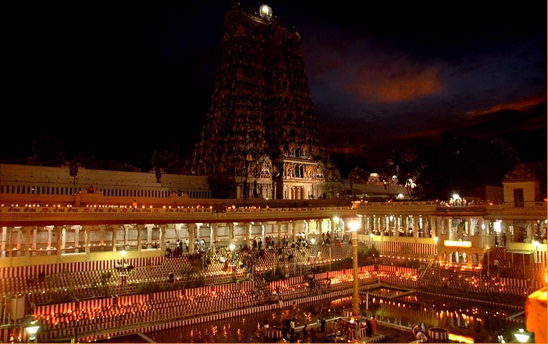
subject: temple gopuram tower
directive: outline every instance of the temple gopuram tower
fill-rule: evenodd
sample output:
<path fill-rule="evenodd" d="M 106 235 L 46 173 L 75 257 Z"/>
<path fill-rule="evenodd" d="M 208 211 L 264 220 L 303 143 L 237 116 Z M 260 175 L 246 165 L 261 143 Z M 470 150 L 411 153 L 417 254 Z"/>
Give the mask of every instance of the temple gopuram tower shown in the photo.
<path fill-rule="evenodd" d="M 303 37 L 295 28 L 279 21 L 269 6 L 263 5 L 257 10 L 245 8 L 237 1 L 233 1 L 224 19 L 224 39 L 221 63 L 215 82 L 212 100 L 200 138 L 193 151 L 191 172 L 195 175 L 207 176 L 213 198 L 230 198 L 305 199 L 331 196 L 338 188 L 340 181 L 339 171 L 330 161 L 319 130 L 319 122 L 315 113 L 304 65 Z"/>

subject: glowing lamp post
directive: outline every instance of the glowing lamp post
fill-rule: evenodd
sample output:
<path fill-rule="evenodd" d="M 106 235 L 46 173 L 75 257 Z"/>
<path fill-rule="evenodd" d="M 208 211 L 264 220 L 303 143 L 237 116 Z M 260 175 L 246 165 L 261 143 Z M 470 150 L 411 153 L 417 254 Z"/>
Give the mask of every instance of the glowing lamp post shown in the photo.
<path fill-rule="evenodd" d="M 315 268 L 316 259 L 315 254 L 315 247 L 316 239 L 317 238 L 313 237 L 310 239 L 311 249 L 311 255 L 309 258 L 309 264 L 311 264 L 313 269 Z"/>
<path fill-rule="evenodd" d="M 530 333 L 525 331 L 523 328 L 520 328 L 517 333 L 514 333 L 514 335 L 518 341 L 518 342 L 523 343 L 528 342 L 530 337 L 531 337 Z"/>
<path fill-rule="evenodd" d="M 231 243 L 229 246 L 231 253 L 231 264 L 234 265 L 234 256 L 235 244 Z"/>
<path fill-rule="evenodd" d="M 487 276 L 490 277 L 490 273 L 489 268 L 490 264 L 489 260 L 490 262 L 490 249 L 489 245 L 486 246 L 487 252 Z"/>
<path fill-rule="evenodd" d="M 436 236 L 434 237 L 435 245 L 435 251 L 437 257 L 438 254 L 438 244 L 439 240 L 438 236 Z"/>
<path fill-rule="evenodd" d="M 125 276 L 125 257 L 127 253 L 125 250 L 122 250 L 120 254 L 121 254 L 122 259 L 121 274 L 123 276 Z"/>
<path fill-rule="evenodd" d="M 40 328 L 38 321 L 34 320 L 32 320 L 28 322 L 28 323 L 25 327 L 25 329 L 29 336 L 29 342 L 36 342 L 36 335 Z"/>
<path fill-rule="evenodd" d="M 361 316 L 359 307 L 360 299 L 359 293 L 358 266 L 358 243 L 357 232 L 361 226 L 359 221 L 355 221 L 348 222 L 348 232 L 352 233 L 353 263 L 353 285 L 352 310 L 345 310 L 345 316 L 342 324 L 346 329 L 350 329 L 350 336 L 347 335 L 347 341 L 354 341 L 357 335 L 360 339 L 365 336 L 365 329 L 364 325 L 365 317 Z"/>
<path fill-rule="evenodd" d="M 360 316 L 359 301 L 360 298 L 359 295 L 358 266 L 358 252 L 357 233 L 360 227 L 360 221 L 351 221 L 349 224 L 350 232 L 352 232 L 352 237 L 353 259 L 353 306 L 352 310 L 353 316 Z"/>

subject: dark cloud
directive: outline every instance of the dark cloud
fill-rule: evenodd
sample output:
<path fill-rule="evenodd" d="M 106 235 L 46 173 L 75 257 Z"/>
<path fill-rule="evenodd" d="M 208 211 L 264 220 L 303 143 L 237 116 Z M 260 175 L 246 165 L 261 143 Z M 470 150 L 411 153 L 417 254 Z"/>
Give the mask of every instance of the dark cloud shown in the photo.
<path fill-rule="evenodd" d="M 499 2 L 478 6 L 476 2 L 432 3 L 408 2 L 380 2 L 337 4 L 331 2 L 287 1 L 241 1 L 256 8 L 266 2 L 281 21 L 293 23 L 304 39 L 306 69 L 313 100 L 328 147 L 334 153 L 367 155 L 384 151 L 389 146 L 404 145 L 412 140 L 434 138 L 444 131 L 500 136 L 526 146 L 524 142 L 546 140 L 546 2 L 507 5 Z M 201 0 L 176 3 L 82 3 L 23 6 L 13 13 L 14 31 L 9 49 L 11 71 L 9 81 L 9 116 L 16 130 L 2 135 L 3 157 L 30 155 L 30 142 L 41 135 L 52 134 L 70 142 L 71 150 L 85 149 L 99 156 L 116 157 L 116 152 L 137 149 L 140 154 L 177 140 L 191 144 L 197 139 L 210 104 L 222 46 L 224 15 L 230 6 L 230 0 Z M 533 135 L 513 135 L 512 131 L 526 132 L 527 127 Z M 460 128 L 482 128 L 476 131 Z"/>

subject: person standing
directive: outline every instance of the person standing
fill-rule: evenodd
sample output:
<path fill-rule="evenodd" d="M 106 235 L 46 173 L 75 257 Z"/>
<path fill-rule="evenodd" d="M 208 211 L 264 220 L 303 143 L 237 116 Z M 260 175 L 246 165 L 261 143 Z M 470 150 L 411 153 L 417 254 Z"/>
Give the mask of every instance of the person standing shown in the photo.
<path fill-rule="evenodd" d="M 366 327 L 366 335 L 367 337 L 371 337 L 373 332 L 372 333 L 372 328 L 370 319 L 365 319 Z"/>
<path fill-rule="evenodd" d="M 325 316 L 321 316 L 320 320 L 321 332 L 324 333 L 325 333 L 326 321 L 324 317 Z"/>
<path fill-rule="evenodd" d="M 377 321 L 375 317 L 373 316 L 371 316 L 370 320 L 370 324 L 371 328 L 372 336 L 375 336 L 377 332 Z"/>
<path fill-rule="evenodd" d="M 307 328 L 308 324 L 305 324 L 301 332 L 302 332 L 302 337 L 303 341 L 306 341 L 308 338 L 308 333 Z"/>

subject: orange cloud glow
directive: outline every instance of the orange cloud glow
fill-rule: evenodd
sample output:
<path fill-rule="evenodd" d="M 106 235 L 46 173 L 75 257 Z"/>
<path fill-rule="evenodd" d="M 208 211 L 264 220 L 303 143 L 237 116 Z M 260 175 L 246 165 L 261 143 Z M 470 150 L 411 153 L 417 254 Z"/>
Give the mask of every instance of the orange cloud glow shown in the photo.
<path fill-rule="evenodd" d="M 424 131 L 418 132 L 414 132 L 398 135 L 397 139 L 403 140 L 408 139 L 427 138 L 436 137 L 445 131 L 442 129 L 436 129 L 434 130 Z"/>
<path fill-rule="evenodd" d="M 355 144 L 357 145 L 349 146 L 328 146 L 327 149 L 330 153 L 348 154 L 352 155 L 353 154 L 359 154 L 363 149 L 363 147 L 367 147 L 369 145 L 363 144 Z"/>
<path fill-rule="evenodd" d="M 355 81 L 349 84 L 348 89 L 356 94 L 357 98 L 364 98 L 375 101 L 384 103 L 406 101 L 422 98 L 434 94 L 438 94 L 443 90 L 443 86 L 439 78 L 440 70 L 438 66 L 434 66 L 415 71 L 390 70 L 399 68 L 377 68 L 366 72 L 367 78 L 356 80 L 359 76 L 354 77 Z"/>
<path fill-rule="evenodd" d="M 504 104 L 499 104 L 490 108 L 481 110 L 470 111 L 465 114 L 472 116 L 479 116 L 494 113 L 503 110 L 523 110 L 540 103 L 546 100 L 546 96 L 538 96 L 524 99 L 512 103 Z"/>

